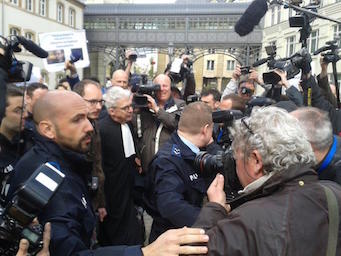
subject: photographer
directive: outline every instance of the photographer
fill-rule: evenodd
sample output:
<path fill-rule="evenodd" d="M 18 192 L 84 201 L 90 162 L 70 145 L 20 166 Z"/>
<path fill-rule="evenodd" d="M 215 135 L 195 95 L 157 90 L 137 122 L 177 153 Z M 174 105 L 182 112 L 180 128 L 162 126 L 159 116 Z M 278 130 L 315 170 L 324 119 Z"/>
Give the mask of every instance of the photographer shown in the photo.
<path fill-rule="evenodd" d="M 321 92 L 327 101 L 328 100 L 336 109 L 337 107 L 337 101 L 336 97 L 333 93 L 330 87 L 330 83 L 329 82 L 327 68 L 328 70 L 328 63 L 324 61 L 324 57 L 320 57 L 320 60 L 321 72 L 317 77 L 318 84 L 321 89 Z"/>
<path fill-rule="evenodd" d="M 202 201 L 206 193 L 206 188 L 205 181 L 194 167 L 194 161 L 199 149 L 208 145 L 212 137 L 213 124 L 212 119 L 212 111 L 205 103 L 199 102 L 189 104 L 185 107 L 180 118 L 178 129 L 157 153 L 150 165 L 150 169 L 147 175 L 148 186 L 145 194 L 146 202 L 146 210 L 153 218 L 153 222 L 149 240 L 152 242 L 161 234 L 168 229 L 192 225 L 199 213 Z"/>
<path fill-rule="evenodd" d="M 205 103 L 209 106 L 211 107 L 212 111 L 214 111 L 218 110 L 220 103 L 221 95 L 219 91 L 217 89 L 213 88 L 208 90 L 203 89 L 201 93 L 201 97 L 200 100 Z"/>
<path fill-rule="evenodd" d="M 303 102 L 303 97 L 301 93 L 295 86 L 290 85 L 290 84 L 288 81 L 286 76 L 287 76 L 286 72 L 279 69 L 275 69 L 274 72 L 278 75 L 279 75 L 281 79 L 278 83 L 278 85 L 284 87 L 285 89 L 285 93 L 289 100 L 291 100 L 296 106 L 301 107 L 304 105 Z"/>
<path fill-rule="evenodd" d="M 240 65 L 236 65 L 236 67 L 232 74 L 232 78 L 227 85 L 222 94 L 222 98 L 226 95 L 234 93 L 235 94 L 237 94 L 243 98 L 247 100 L 249 100 L 254 93 L 256 88 L 256 84 L 262 84 L 262 83 L 258 76 L 258 72 L 255 70 L 251 69 L 248 73 L 244 74 L 242 74 L 241 67 Z"/>
<path fill-rule="evenodd" d="M 128 79 L 129 81 L 130 72 L 133 62 L 135 62 L 137 57 L 137 56 L 136 52 L 128 50 L 126 53 L 126 58 L 128 62 L 127 66 L 125 70 L 119 69 L 113 72 L 111 81 L 111 85 L 114 86 L 119 86 L 123 88 L 123 89 L 127 89 L 129 88 Z"/>
<path fill-rule="evenodd" d="M 245 203 L 232 210 L 226 203 L 226 196 L 223 190 L 224 184 L 224 177 L 219 173 L 209 188 L 207 194 L 210 202 L 203 208 L 194 226 L 205 228 L 210 238 L 208 245 L 209 250 L 208 255 L 282 255 L 284 251 L 286 255 L 326 255 L 326 251 L 332 251 L 331 255 L 341 255 L 341 240 L 337 238 L 341 230 L 338 220 L 341 216 L 339 207 L 341 203 L 341 187 L 333 182 L 327 181 L 319 181 L 316 172 L 311 168 L 315 163 L 315 156 L 307 139 L 297 120 L 285 111 L 275 107 L 259 108 L 253 111 L 250 118 L 246 118 L 236 121 L 231 131 L 234 138 L 232 146 L 233 153 L 236 163 L 237 175 L 244 188 L 239 199 Z M 329 203 L 331 199 L 335 203 Z"/>
<path fill-rule="evenodd" d="M 312 106 L 320 109 L 325 111 L 330 114 L 329 115 L 330 120 L 332 124 L 333 132 L 335 134 L 340 136 L 341 132 L 341 113 L 339 109 L 337 109 L 327 100 L 325 98 L 322 94 L 321 89 L 317 84 L 317 83 L 314 77 L 309 73 L 305 75 L 301 83 L 302 88 L 304 93 L 304 100 L 306 103 L 311 96 L 311 101 Z M 311 95 L 310 97 L 309 95 L 309 91 L 311 91 Z"/>
<path fill-rule="evenodd" d="M 42 225 L 50 221 L 52 230 L 50 249 L 51 255 L 58 256 L 64 256 L 79 255 L 83 256 L 94 255 L 124 255 L 141 256 L 143 251 L 144 256 L 164 255 L 184 253 L 206 253 L 206 247 L 181 247 L 183 243 L 200 242 L 207 241 L 207 237 L 203 235 L 202 231 L 195 229 L 183 229 L 170 232 L 151 245 L 146 247 L 141 250 L 141 246 L 132 246 L 104 247 L 93 251 L 89 250 L 95 222 L 95 218 L 91 205 L 85 176 L 91 171 L 91 162 L 87 162 L 84 154 L 89 150 L 93 128 L 88 119 L 88 109 L 83 99 L 74 92 L 64 91 L 53 91 L 46 94 L 35 103 L 33 113 L 39 135 L 35 146 L 21 158 L 16 167 L 9 193 L 9 199 L 21 183 L 26 181 L 36 169 L 46 162 L 54 162 L 65 176 L 64 180 L 47 205 L 38 216 L 39 221 Z"/>
<path fill-rule="evenodd" d="M 171 93 L 171 81 L 169 77 L 163 74 L 160 74 L 154 79 L 153 84 L 160 84 L 161 90 L 156 92 L 156 99 L 155 99 L 149 95 L 145 95 L 148 100 L 148 109 L 137 109 L 133 124 L 138 137 L 139 148 L 142 167 L 144 172 L 148 172 L 148 166 L 151 160 L 158 151 L 159 148 L 169 139 L 171 134 L 177 127 L 176 113 L 180 113 L 185 104 L 184 101 L 172 98 Z"/>

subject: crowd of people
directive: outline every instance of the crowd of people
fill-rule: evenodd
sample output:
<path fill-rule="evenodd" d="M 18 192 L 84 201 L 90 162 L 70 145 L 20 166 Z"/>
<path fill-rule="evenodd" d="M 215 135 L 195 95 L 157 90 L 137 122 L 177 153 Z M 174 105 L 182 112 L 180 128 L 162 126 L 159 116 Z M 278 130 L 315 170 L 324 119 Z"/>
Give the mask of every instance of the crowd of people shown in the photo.
<path fill-rule="evenodd" d="M 128 56 L 127 70 L 116 70 L 105 87 L 96 78 L 79 79 L 73 63 L 66 62 L 66 69 L 72 72 L 51 91 L 42 83 L 29 83 L 25 89 L 12 84 L 7 85 L 5 114 L 0 124 L 1 199 L 4 204 L 10 202 L 17 191 L 42 164 L 52 163 L 66 178 L 48 203 L 37 216 L 40 224 L 45 225 L 44 246 L 39 255 L 142 255 L 146 256 L 199 254 L 218 255 L 339 255 L 341 251 L 341 226 L 339 222 L 341 215 L 341 138 L 341 116 L 326 73 L 327 63 L 321 62 L 321 74 L 316 78 L 308 70 L 302 70 L 302 79 L 297 86 L 288 81 L 284 71 L 274 70 L 281 79 L 276 86 L 267 87 L 256 70 L 252 69 L 245 74 L 237 64 L 229 83 L 222 92 L 214 88 L 203 88 L 198 101 L 187 104 L 180 90 L 176 90 L 168 73 L 157 75 L 152 82 L 160 87 L 152 93 L 143 95 L 147 105 L 136 104 L 136 84 L 132 82 L 130 71 L 132 63 Z M 234 166 L 225 166 L 238 177 L 241 188 L 230 202 L 224 189 L 229 175 L 222 175 L 224 171 L 205 173 L 194 163 L 201 150 L 214 156 L 223 151 L 232 153 Z M 237 109 L 244 117 L 234 119 L 233 124 L 213 122 L 212 113 Z M 150 234 L 146 230 L 144 218 L 147 212 L 153 219 Z M 25 241 L 21 241 L 18 255 L 25 255 L 28 245 Z M 260 98 L 269 100 L 261 106 L 253 106 L 251 102 Z M 307 92 L 311 93 L 311 106 L 306 102 Z M 227 131 L 230 140 L 222 139 Z"/>

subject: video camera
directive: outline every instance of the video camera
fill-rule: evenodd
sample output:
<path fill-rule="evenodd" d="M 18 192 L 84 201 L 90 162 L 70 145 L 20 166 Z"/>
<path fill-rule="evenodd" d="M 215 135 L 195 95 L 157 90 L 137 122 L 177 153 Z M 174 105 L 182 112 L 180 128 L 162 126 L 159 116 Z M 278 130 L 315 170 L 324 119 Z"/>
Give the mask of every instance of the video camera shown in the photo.
<path fill-rule="evenodd" d="M 134 107 L 141 108 L 147 108 L 148 106 L 148 98 L 144 95 L 147 94 L 155 98 L 155 93 L 161 90 L 161 88 L 159 84 L 142 84 L 137 87 L 137 90 L 133 98 L 133 103 Z"/>
<path fill-rule="evenodd" d="M 323 62 L 328 63 L 335 63 L 339 61 L 340 59 L 340 57 L 338 53 L 339 47 L 338 42 L 341 39 L 337 39 L 330 41 L 326 42 L 326 46 L 324 46 L 318 49 L 312 54 L 317 55 L 318 55 L 320 52 L 322 57 L 323 55 Z M 326 52 L 327 51 L 329 52 Z"/>
<path fill-rule="evenodd" d="M 8 75 L 8 82 L 12 83 L 15 82 L 22 82 L 30 80 L 33 64 L 29 62 L 20 61 L 15 58 L 14 52 L 21 52 L 21 48 L 20 45 L 32 53 L 36 56 L 42 58 L 46 58 L 48 55 L 48 53 L 33 42 L 21 36 L 10 36 L 8 40 L 4 37 L 0 36 L 2 40 L 0 43 L 0 49 L 2 50 L 1 54 L 0 67 L 4 69 Z"/>
<path fill-rule="evenodd" d="M 0 255 L 11 256 L 16 255 L 20 239 L 24 238 L 28 240 L 30 245 L 29 252 L 34 255 L 42 248 L 43 243 L 42 238 L 43 232 L 43 228 L 40 224 L 31 226 L 33 219 L 39 215 L 41 211 L 48 203 L 63 181 L 65 176 L 62 172 L 61 172 L 51 163 L 45 163 L 38 168 L 29 178 L 14 194 L 10 202 L 4 207 L 0 206 Z"/>
<path fill-rule="evenodd" d="M 275 46 L 271 46 L 272 50 L 266 51 L 270 53 L 270 55 L 268 58 L 262 59 L 254 63 L 253 66 L 258 66 L 266 63 L 271 70 L 268 72 L 263 73 L 263 79 L 265 84 L 269 84 L 276 85 L 282 79 L 278 74 L 274 72 L 274 69 L 278 69 L 286 72 L 286 76 L 288 80 L 293 78 L 299 73 L 301 68 L 306 73 L 309 66 L 310 68 L 310 63 L 312 60 L 310 55 L 307 49 L 303 48 L 291 56 L 287 58 L 277 59 L 277 61 L 274 57 L 276 51 Z"/>

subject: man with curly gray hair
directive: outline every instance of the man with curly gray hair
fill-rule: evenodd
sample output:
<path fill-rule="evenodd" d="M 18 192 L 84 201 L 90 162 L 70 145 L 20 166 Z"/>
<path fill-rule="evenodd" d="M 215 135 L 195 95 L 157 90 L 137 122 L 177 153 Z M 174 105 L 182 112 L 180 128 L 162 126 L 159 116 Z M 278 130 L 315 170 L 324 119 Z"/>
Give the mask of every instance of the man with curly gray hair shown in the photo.
<path fill-rule="evenodd" d="M 339 226 L 341 199 L 341 187 L 331 181 L 319 181 L 316 173 L 311 167 L 315 165 L 315 156 L 303 130 L 300 126 L 298 120 L 285 111 L 275 107 L 256 108 L 249 117 L 236 121 L 231 130 L 233 137 L 232 149 L 236 164 L 237 175 L 244 189 L 240 193 L 240 197 L 230 204 L 226 204 L 226 196 L 223 190 L 224 186 L 224 177 L 219 173 L 207 191 L 209 202 L 202 210 L 194 226 L 203 227 L 208 230 L 209 240 L 208 244 L 209 250 L 208 255 L 341 255 L 341 240 L 337 238 L 341 231 L 341 225 Z"/>

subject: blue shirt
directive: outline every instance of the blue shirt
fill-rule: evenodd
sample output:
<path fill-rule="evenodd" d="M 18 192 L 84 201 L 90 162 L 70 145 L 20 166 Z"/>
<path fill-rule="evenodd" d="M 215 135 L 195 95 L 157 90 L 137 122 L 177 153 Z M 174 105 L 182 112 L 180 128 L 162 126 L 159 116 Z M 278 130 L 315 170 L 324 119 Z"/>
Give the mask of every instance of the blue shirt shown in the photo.
<path fill-rule="evenodd" d="M 191 149 L 191 151 L 197 155 L 200 151 L 200 149 L 191 142 L 190 141 L 186 139 L 178 133 L 177 133 L 182 142 Z"/>

